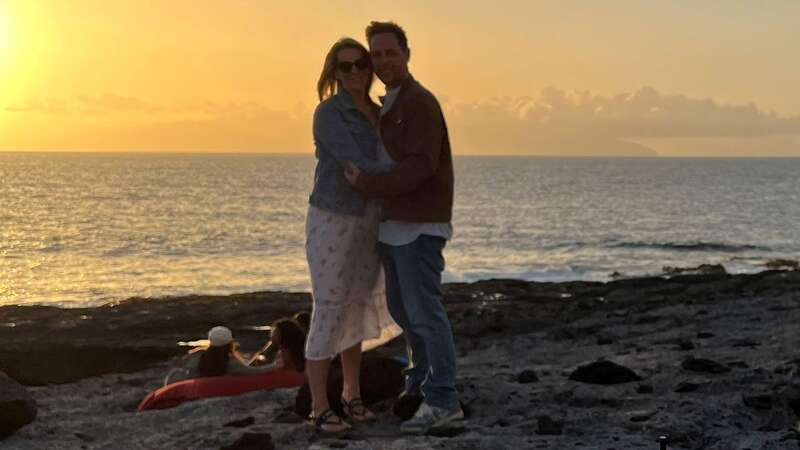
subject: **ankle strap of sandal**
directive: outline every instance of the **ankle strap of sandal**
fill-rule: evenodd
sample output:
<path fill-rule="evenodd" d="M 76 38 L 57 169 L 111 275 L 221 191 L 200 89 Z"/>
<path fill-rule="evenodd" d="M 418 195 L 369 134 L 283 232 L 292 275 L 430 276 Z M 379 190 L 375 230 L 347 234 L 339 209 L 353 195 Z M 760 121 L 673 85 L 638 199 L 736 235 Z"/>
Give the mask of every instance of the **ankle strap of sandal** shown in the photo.
<path fill-rule="evenodd" d="M 314 424 L 318 427 L 324 424 L 329 424 L 334 425 L 345 424 L 341 417 L 338 416 L 334 410 L 330 409 L 325 409 L 319 416 L 314 418 Z M 330 420 L 335 419 L 336 420 Z"/>

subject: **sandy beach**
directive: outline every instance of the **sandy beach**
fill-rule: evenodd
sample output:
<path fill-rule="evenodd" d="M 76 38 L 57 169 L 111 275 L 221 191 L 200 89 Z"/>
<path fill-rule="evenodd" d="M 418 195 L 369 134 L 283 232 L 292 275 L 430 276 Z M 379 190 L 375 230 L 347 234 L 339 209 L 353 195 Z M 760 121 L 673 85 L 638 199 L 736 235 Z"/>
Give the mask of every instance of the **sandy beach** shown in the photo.
<path fill-rule="evenodd" d="M 251 393 L 236 397 L 207 399 L 183 404 L 173 409 L 136 413 L 136 406 L 147 393 L 160 386 L 164 375 L 185 350 L 175 343 L 201 337 L 212 324 L 229 324 L 246 350 L 256 349 L 265 335 L 249 328 L 310 307 L 309 295 L 268 292 L 218 297 L 199 296 L 157 299 L 133 299 L 96 308 L 0 307 L 0 367 L 27 387 L 38 407 L 36 420 L 0 442 L 3 449 L 209 449 L 230 446 L 248 432 L 266 448 L 291 449 L 345 448 L 350 449 L 659 449 L 658 436 L 669 436 L 669 448 L 710 449 L 800 449 L 800 325 L 800 272 L 772 270 L 750 275 L 728 275 L 721 269 L 663 277 L 621 279 L 606 283 L 582 282 L 548 283 L 501 280 L 446 285 L 446 304 L 455 330 L 458 355 L 458 387 L 468 414 L 465 431 L 448 437 L 401 436 L 388 399 L 372 406 L 380 415 L 378 423 L 360 426 L 343 438 L 321 438 L 293 412 L 296 389 Z M 402 355 L 403 345 L 397 340 L 376 351 L 385 355 Z"/>

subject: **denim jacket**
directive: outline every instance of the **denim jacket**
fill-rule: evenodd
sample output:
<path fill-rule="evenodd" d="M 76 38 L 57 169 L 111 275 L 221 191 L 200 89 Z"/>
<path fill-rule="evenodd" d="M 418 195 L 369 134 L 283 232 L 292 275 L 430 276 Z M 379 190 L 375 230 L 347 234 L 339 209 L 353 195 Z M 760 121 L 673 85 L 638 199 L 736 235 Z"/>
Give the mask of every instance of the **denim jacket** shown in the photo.
<path fill-rule="evenodd" d="M 367 196 L 353 189 L 344 176 L 344 168 L 347 161 L 353 162 L 364 173 L 380 173 L 389 170 L 387 163 L 381 163 L 378 153 L 379 138 L 377 132 L 355 105 L 349 93 L 343 90 L 319 104 L 314 114 L 313 125 L 313 135 L 316 148 L 315 153 L 317 160 L 313 188 L 309 201 L 311 205 L 336 213 L 359 216 L 364 214 L 367 200 Z"/>

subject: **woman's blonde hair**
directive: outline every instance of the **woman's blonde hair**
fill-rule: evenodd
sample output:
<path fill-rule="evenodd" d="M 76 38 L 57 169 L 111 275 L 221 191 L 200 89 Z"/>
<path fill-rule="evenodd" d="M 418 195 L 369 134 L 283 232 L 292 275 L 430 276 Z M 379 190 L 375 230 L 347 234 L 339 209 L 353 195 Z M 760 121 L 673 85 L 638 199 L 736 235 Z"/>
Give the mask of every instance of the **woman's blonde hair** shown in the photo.
<path fill-rule="evenodd" d="M 338 52 L 344 49 L 351 48 L 361 51 L 364 57 L 369 59 L 370 55 L 366 47 L 355 39 L 346 37 L 338 40 L 331 48 L 327 54 L 325 59 L 320 77 L 317 84 L 317 91 L 320 102 L 336 94 L 342 87 L 336 78 L 336 74 L 338 59 Z M 365 90 L 365 95 L 369 101 L 369 93 L 373 79 L 372 74 L 370 69 L 370 77 Z"/>

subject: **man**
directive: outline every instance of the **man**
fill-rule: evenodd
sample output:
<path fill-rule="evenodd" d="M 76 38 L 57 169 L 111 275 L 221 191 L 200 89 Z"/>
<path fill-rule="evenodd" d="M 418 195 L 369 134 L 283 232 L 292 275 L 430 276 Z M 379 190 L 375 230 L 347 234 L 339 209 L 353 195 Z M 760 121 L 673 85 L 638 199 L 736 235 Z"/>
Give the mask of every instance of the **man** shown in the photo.
<path fill-rule="evenodd" d="M 410 54 L 405 33 L 399 26 L 391 22 L 372 22 L 366 30 L 372 62 L 377 75 L 386 86 L 387 94 L 383 99 L 380 122 L 381 144 L 397 164 L 391 172 L 382 174 L 365 174 L 352 164 L 348 164 L 346 177 L 355 188 L 365 193 L 382 198 L 382 220 L 379 231 L 380 251 L 386 277 L 388 307 L 395 321 L 403 328 L 407 343 L 410 363 L 406 371 L 406 388 L 399 401 L 412 404 L 415 397 L 424 399 L 412 417 L 400 426 L 405 433 L 423 434 L 441 429 L 463 426 L 463 415 L 455 386 L 455 353 L 451 326 L 442 302 L 441 274 L 444 268 L 443 248 L 452 235 L 453 169 L 448 135 L 441 109 L 435 97 L 412 77 L 408 69 Z"/>

